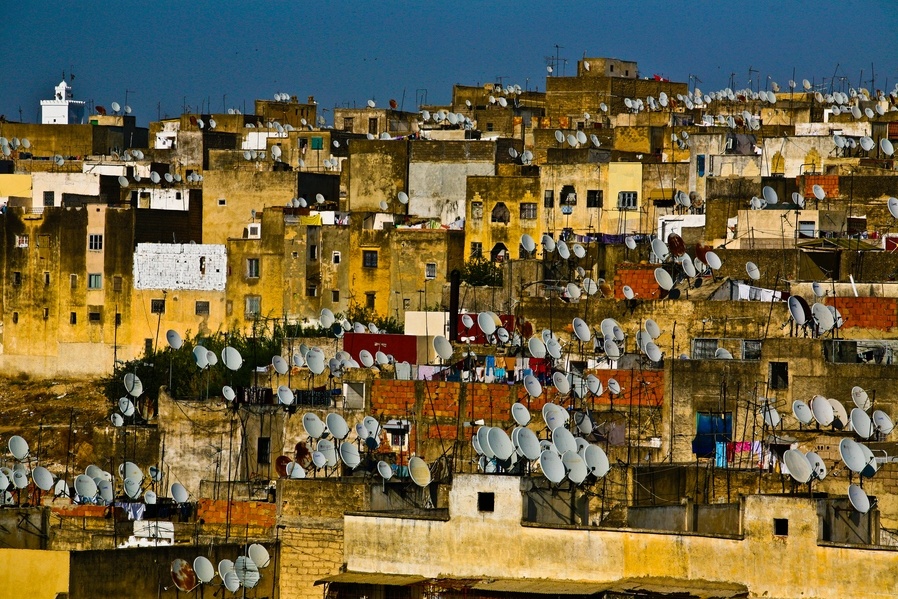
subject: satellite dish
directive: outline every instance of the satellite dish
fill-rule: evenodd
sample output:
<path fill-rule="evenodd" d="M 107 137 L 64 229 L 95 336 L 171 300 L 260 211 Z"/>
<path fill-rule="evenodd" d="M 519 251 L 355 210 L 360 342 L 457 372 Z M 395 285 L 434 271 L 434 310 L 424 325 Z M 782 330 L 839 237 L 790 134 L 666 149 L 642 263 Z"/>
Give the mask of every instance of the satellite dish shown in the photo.
<path fill-rule="evenodd" d="M 808 452 L 805 457 L 808 462 L 812 472 L 812 477 L 822 481 L 827 475 L 827 468 L 822 458 L 816 452 Z"/>
<path fill-rule="evenodd" d="M 894 147 L 891 141 L 885 137 L 880 140 L 880 148 L 886 156 L 892 156 L 894 153 Z"/>
<path fill-rule="evenodd" d="M 156 184 L 160 183 L 161 179 L 160 175 L 157 172 L 153 171 L 150 176 L 151 181 L 155 184 Z"/>
<path fill-rule="evenodd" d="M 802 484 L 808 483 L 811 479 L 813 474 L 811 467 L 805 456 L 801 451 L 794 449 L 790 449 L 785 452 L 783 459 L 793 479 Z"/>
<path fill-rule="evenodd" d="M 872 403 L 867 392 L 859 386 L 854 386 L 851 390 L 851 396 L 854 403 L 857 407 L 863 410 L 868 410 L 872 405 Z"/>
<path fill-rule="evenodd" d="M 724 348 L 718 348 L 715 352 L 715 359 L 723 359 L 730 360 L 734 359 L 732 353 Z"/>
<path fill-rule="evenodd" d="M 765 186 L 762 191 L 762 195 L 764 199 L 768 204 L 772 205 L 778 203 L 778 197 L 776 192 L 773 188 L 769 186 Z"/>
<path fill-rule="evenodd" d="M 259 569 L 263 569 L 269 565 L 271 560 L 269 553 L 263 545 L 256 543 L 250 545 L 247 551 L 248 556 Z"/>
<path fill-rule="evenodd" d="M 526 426 L 529 424 L 531 417 L 530 411 L 521 402 L 515 402 L 511 408 L 511 413 L 514 420 L 519 426 Z"/>
<path fill-rule="evenodd" d="M 636 249 L 636 241 L 634 237 L 632 236 L 627 236 L 625 239 L 625 245 L 628 249 L 632 250 Z"/>
<path fill-rule="evenodd" d="M 668 246 L 660 238 L 654 238 L 651 243 L 652 251 L 657 258 L 662 261 L 668 257 L 670 253 Z"/>
<path fill-rule="evenodd" d="M 179 558 L 172 561 L 170 571 L 172 580 L 176 588 L 181 591 L 187 593 L 192 592 L 199 584 L 198 576 L 189 562 Z"/>
<path fill-rule="evenodd" d="M 872 417 L 872 421 L 874 426 L 877 431 L 886 436 L 890 434 L 894 428 L 894 424 L 891 418 L 883 410 L 874 410 Z"/>
<path fill-rule="evenodd" d="M 556 244 L 556 248 L 560 257 L 564 260 L 570 259 L 570 250 L 565 242 L 560 240 Z"/>
<path fill-rule="evenodd" d="M 824 332 L 830 331 L 835 325 L 835 318 L 826 305 L 819 303 L 815 303 L 811 308 L 812 315 L 819 329 Z"/>
<path fill-rule="evenodd" d="M 746 271 L 748 275 L 751 279 L 756 281 L 760 279 L 761 275 L 760 270 L 756 264 L 750 261 L 746 263 Z"/>
<path fill-rule="evenodd" d="M 580 341 L 587 342 L 591 339 L 591 331 L 588 325 L 582 318 L 575 317 L 572 324 L 575 335 Z"/>
<path fill-rule="evenodd" d="M 340 414 L 334 412 L 328 414 L 325 421 L 328 430 L 334 438 L 341 440 L 345 439 L 349 434 L 350 430 L 345 420 Z"/>
<path fill-rule="evenodd" d="M 817 200 L 823 200 L 825 197 L 825 192 L 821 186 L 815 184 L 812 189 L 814 195 Z"/>
<path fill-rule="evenodd" d="M 124 176 L 118 176 L 118 181 L 121 187 L 125 188 L 129 186 L 129 182 L 127 178 Z"/>
<path fill-rule="evenodd" d="M 307 353 L 305 359 L 306 359 L 306 363 L 312 373 L 316 375 L 321 374 L 324 370 L 325 366 L 323 353 L 319 348 L 314 348 Z"/>
<path fill-rule="evenodd" d="M 393 476 L 393 470 L 390 464 L 382 460 L 380 460 L 377 465 L 377 469 L 379 474 L 384 481 L 390 480 Z"/>
<path fill-rule="evenodd" d="M 91 477 L 86 474 L 82 474 L 75 477 L 74 485 L 76 494 L 82 498 L 89 499 L 96 497 L 98 490 L 96 482 Z"/>
<path fill-rule="evenodd" d="M 236 397 L 236 393 L 232 387 L 225 385 L 222 389 L 222 394 L 225 400 L 229 401 L 229 402 L 233 401 Z"/>
<path fill-rule="evenodd" d="M 504 461 L 509 459 L 515 451 L 515 448 L 505 431 L 497 427 L 490 427 L 488 433 L 489 445 L 496 458 Z"/>
<path fill-rule="evenodd" d="M 546 354 L 546 347 L 544 342 L 538 337 L 534 336 L 528 340 L 528 349 L 531 357 L 538 358 L 544 358 Z"/>
<path fill-rule="evenodd" d="M 523 234 L 521 237 L 520 243 L 523 248 L 526 252 L 531 253 L 535 250 L 535 242 L 533 238 L 527 234 Z"/>
<path fill-rule="evenodd" d="M 719 270 L 722 266 L 722 262 L 720 258 L 712 251 L 708 251 L 705 256 L 705 261 L 711 269 L 715 270 Z"/>
<path fill-rule="evenodd" d="M 873 423 L 869 415 L 864 411 L 856 407 L 851 410 L 850 419 L 851 428 L 863 439 L 868 439 L 873 435 L 874 429 Z"/>
<path fill-rule="evenodd" d="M 497 326 L 494 318 L 492 312 L 482 312 L 478 314 L 477 322 L 479 327 L 484 334 L 488 336 L 493 334 L 496 330 Z"/>
<path fill-rule="evenodd" d="M 321 438 L 325 431 L 325 424 L 315 413 L 308 412 L 302 415 L 302 425 L 304 430 L 309 437 L 316 439 Z"/>
<path fill-rule="evenodd" d="M 540 454 L 539 459 L 540 467 L 545 477 L 552 483 L 558 484 L 564 480 L 565 476 L 565 469 L 560 456 L 554 450 L 545 450 Z"/>
<path fill-rule="evenodd" d="M 661 362 L 663 355 L 659 347 L 653 342 L 648 342 L 645 346 L 645 352 L 649 359 L 653 362 Z"/>
<path fill-rule="evenodd" d="M 444 336 L 438 336 L 434 338 L 433 343 L 434 349 L 439 357 L 443 360 L 449 360 L 453 354 L 453 349 L 450 342 Z"/>
<path fill-rule="evenodd" d="M 850 470 L 856 473 L 862 473 L 868 465 L 868 463 L 860 444 L 848 438 L 843 438 L 840 443 L 839 450 L 840 455 L 843 461 Z"/>
<path fill-rule="evenodd" d="M 175 502 L 180 504 L 189 502 L 189 494 L 185 487 L 181 484 L 176 482 L 171 487 L 171 495 Z"/>
<path fill-rule="evenodd" d="M 539 381 L 535 376 L 531 375 L 526 375 L 524 378 L 524 386 L 527 392 L 531 397 L 535 398 L 539 397 L 542 393 L 542 387 Z"/>
<path fill-rule="evenodd" d="M 661 267 L 655 269 L 654 273 L 654 277 L 658 285 L 663 289 L 667 291 L 671 290 L 673 288 L 674 284 L 673 280 L 668 272 Z"/>
<path fill-rule="evenodd" d="M 812 398 L 810 406 L 813 416 L 817 423 L 823 426 L 829 426 L 834 422 L 835 416 L 834 410 L 832 405 L 827 399 L 819 395 L 817 395 Z"/>
<path fill-rule="evenodd" d="M 865 514 L 871 509 L 871 503 L 865 491 L 859 486 L 855 484 L 849 484 L 848 494 L 849 500 L 853 508 L 861 514 Z"/>
<path fill-rule="evenodd" d="M 8 448 L 10 452 L 16 460 L 21 461 L 25 460 L 29 453 L 29 447 L 27 441 L 22 437 L 18 435 L 13 435 L 8 442 Z"/>
<path fill-rule="evenodd" d="M 288 386 L 284 385 L 280 385 L 277 390 L 277 395 L 279 403 L 282 405 L 288 406 L 293 404 L 295 399 L 294 393 Z"/>
<path fill-rule="evenodd" d="M 554 134 L 555 138 L 558 143 L 562 143 L 566 140 L 565 139 L 564 133 L 560 130 L 556 130 Z"/>
<path fill-rule="evenodd" d="M 33 481 L 38 488 L 44 491 L 48 491 L 53 488 L 54 480 L 53 476 L 44 466 L 36 466 L 31 474 Z"/>
<path fill-rule="evenodd" d="M 517 442 L 516 447 L 520 455 L 530 461 L 536 460 L 540 458 L 541 448 L 539 440 L 534 432 L 528 428 L 520 428 L 516 438 Z"/>
<path fill-rule="evenodd" d="M 626 299 L 631 300 L 635 298 L 635 293 L 632 288 L 628 285 L 624 285 L 622 289 L 623 294 Z"/>
<path fill-rule="evenodd" d="M 414 483 L 418 486 L 423 488 L 430 484 L 431 480 L 431 473 L 429 467 L 423 459 L 417 456 L 414 456 L 409 459 L 408 466 L 409 475 Z"/>
<path fill-rule="evenodd" d="M 813 418 L 813 413 L 807 404 L 801 400 L 794 400 L 792 406 L 792 412 L 798 421 L 805 425 L 810 424 Z"/>
<path fill-rule="evenodd" d="M 351 469 L 355 469 L 361 463 L 361 459 L 358 448 L 353 443 L 342 443 L 339 447 L 339 452 L 341 460 Z"/>
<path fill-rule="evenodd" d="M 215 568 L 211 561 L 204 556 L 197 556 L 193 563 L 193 568 L 199 581 L 205 584 L 211 582 L 214 578 L 216 574 Z"/>
<path fill-rule="evenodd" d="M 561 372 L 555 372 L 552 377 L 554 385 L 559 394 L 564 395 L 570 392 L 570 382 L 565 374 Z"/>

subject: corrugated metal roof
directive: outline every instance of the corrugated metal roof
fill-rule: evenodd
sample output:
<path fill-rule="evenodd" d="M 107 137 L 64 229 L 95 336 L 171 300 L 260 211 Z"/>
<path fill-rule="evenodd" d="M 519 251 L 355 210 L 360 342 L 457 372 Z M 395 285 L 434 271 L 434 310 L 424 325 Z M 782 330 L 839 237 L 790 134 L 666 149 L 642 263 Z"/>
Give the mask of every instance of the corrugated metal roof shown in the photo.
<path fill-rule="evenodd" d="M 606 589 L 608 585 L 600 585 L 594 582 L 565 581 L 548 579 L 485 579 L 475 584 L 472 588 L 483 591 L 514 593 L 548 594 L 563 595 L 590 595 Z"/>
<path fill-rule="evenodd" d="M 883 250 L 880 246 L 869 243 L 861 240 L 848 238 L 818 238 L 798 243 L 798 246 L 803 249 L 812 249 L 829 250 L 842 249 L 858 251 L 870 251 Z"/>

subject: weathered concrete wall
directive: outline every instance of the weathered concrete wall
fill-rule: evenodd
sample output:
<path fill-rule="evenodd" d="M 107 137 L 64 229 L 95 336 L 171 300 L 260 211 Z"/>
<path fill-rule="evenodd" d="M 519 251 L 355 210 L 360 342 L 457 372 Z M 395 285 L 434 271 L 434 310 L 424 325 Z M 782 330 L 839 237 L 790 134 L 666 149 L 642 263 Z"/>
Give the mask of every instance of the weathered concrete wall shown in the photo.
<path fill-rule="evenodd" d="M 636 584 L 643 589 L 681 589 L 708 593 L 741 592 L 754 596 L 795 597 L 811 592 L 823 598 L 862 594 L 868 597 L 890 597 L 889 580 L 895 553 L 819 544 L 816 502 L 805 498 L 752 496 L 745 500 L 743 538 L 716 538 L 707 536 L 619 530 L 577 530 L 523 526 L 519 517 L 520 495 L 515 478 L 459 476 L 452 487 L 449 522 L 353 515 L 346 518 L 345 543 L 347 571 L 405 574 L 436 578 L 447 577 L 497 579 L 481 582 L 478 589 L 502 589 L 504 580 L 545 579 L 548 559 L 553 580 L 591 582 L 593 592 L 608 589 L 622 591 Z M 809 579 L 805 569 L 782 569 L 771 578 L 769 565 L 782 559 L 783 544 L 817 566 Z M 476 492 L 494 492 L 496 511 L 487 513 L 477 511 Z M 862 568 L 867 575 L 863 581 L 845 579 L 843 572 L 848 566 Z M 773 518 L 788 520 L 788 536 L 774 536 Z M 431 548 L 426 553 L 418 550 L 423 546 Z"/>

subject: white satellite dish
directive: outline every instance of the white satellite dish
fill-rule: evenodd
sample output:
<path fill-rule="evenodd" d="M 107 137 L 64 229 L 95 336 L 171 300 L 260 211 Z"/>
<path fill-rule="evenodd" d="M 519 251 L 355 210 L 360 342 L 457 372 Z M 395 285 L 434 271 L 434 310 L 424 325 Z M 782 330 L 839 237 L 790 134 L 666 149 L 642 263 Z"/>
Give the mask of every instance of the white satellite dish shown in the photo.
<path fill-rule="evenodd" d="M 861 514 L 866 514 L 871 509 L 871 502 L 865 491 L 859 486 L 853 483 L 849 485 L 848 494 L 849 500 L 853 508 Z"/>
<path fill-rule="evenodd" d="M 712 251 L 708 251 L 705 257 L 705 261 L 711 269 L 715 270 L 719 270 L 722 266 L 722 262 L 718 255 Z"/>
<path fill-rule="evenodd" d="M 539 464 L 544 476 L 552 483 L 558 484 L 564 480 L 565 476 L 565 469 L 561 458 L 557 452 L 553 450 L 544 450 L 539 457 Z"/>
<path fill-rule="evenodd" d="M 654 273 L 654 277 L 658 285 L 664 290 L 668 291 L 672 289 L 674 285 L 674 282 L 670 274 L 664 269 L 659 267 L 655 269 Z"/>
<path fill-rule="evenodd" d="M 514 420 L 519 426 L 526 426 L 530 423 L 531 416 L 530 412 L 525 405 L 519 402 L 515 402 L 511 408 L 511 413 Z"/>
<path fill-rule="evenodd" d="M 868 439 L 873 435 L 874 429 L 873 423 L 869 415 L 864 411 L 856 407 L 851 411 L 849 420 L 852 428 L 861 438 Z"/>
<path fill-rule="evenodd" d="M 230 346 L 226 346 L 222 351 L 222 361 L 227 369 L 234 371 L 239 370 L 243 363 L 242 357 L 238 350 Z"/>
<path fill-rule="evenodd" d="M 380 460 L 377 465 L 377 469 L 379 474 L 384 481 L 390 480 L 393 476 L 393 470 L 390 464 L 382 460 Z"/>
<path fill-rule="evenodd" d="M 183 504 L 189 502 L 189 494 L 185 487 L 181 483 L 177 483 L 172 484 L 170 489 L 171 495 L 175 502 Z"/>
<path fill-rule="evenodd" d="M 748 275 L 751 279 L 756 281 L 760 279 L 761 275 L 760 270 L 756 264 L 750 261 L 746 263 L 746 271 Z"/>
<path fill-rule="evenodd" d="M 894 147 L 891 141 L 885 137 L 880 140 L 880 148 L 886 156 L 892 156 L 894 153 Z"/>
<path fill-rule="evenodd" d="M 22 461 L 26 459 L 29 453 L 29 447 L 27 441 L 22 437 L 18 435 L 13 435 L 8 442 L 8 448 L 10 452 L 16 460 Z"/>
<path fill-rule="evenodd" d="M 320 439 L 325 432 L 325 424 L 316 413 L 307 412 L 302 416 L 302 425 L 304 430 L 308 436 L 314 439 Z"/>
<path fill-rule="evenodd" d="M 453 354 L 453 349 L 450 342 L 444 336 L 436 336 L 433 341 L 433 346 L 435 351 L 440 358 L 444 360 L 449 360 Z M 362 358 L 363 365 L 365 360 Z"/>
<path fill-rule="evenodd" d="M 539 397 L 542 393 L 542 386 L 539 381 L 535 376 L 531 375 L 526 375 L 524 378 L 524 385 L 525 389 L 530 396 L 531 397 L 535 398 Z"/>
<path fill-rule="evenodd" d="M 874 410 L 872 417 L 872 421 L 877 431 L 883 435 L 888 436 L 894 428 L 894 424 L 891 418 L 883 410 Z"/>
<path fill-rule="evenodd" d="M 408 466 L 409 475 L 414 483 L 418 486 L 423 488 L 430 484 L 431 480 L 431 473 L 429 467 L 423 459 L 417 456 L 414 456 L 409 459 Z"/>
<path fill-rule="evenodd" d="M 811 466 L 802 452 L 795 449 L 790 449 L 785 452 L 783 459 L 793 479 L 802 484 L 808 483 L 812 479 L 813 473 Z"/>
<path fill-rule="evenodd" d="M 801 400 L 794 400 L 792 406 L 792 412 L 798 421 L 805 425 L 810 424 L 813 418 L 813 413 L 807 404 Z"/>
<path fill-rule="evenodd" d="M 279 404 L 289 406 L 293 404 L 295 400 L 295 397 L 293 392 L 288 386 L 284 385 L 280 385 L 277 390 L 276 394 L 278 398 Z"/>

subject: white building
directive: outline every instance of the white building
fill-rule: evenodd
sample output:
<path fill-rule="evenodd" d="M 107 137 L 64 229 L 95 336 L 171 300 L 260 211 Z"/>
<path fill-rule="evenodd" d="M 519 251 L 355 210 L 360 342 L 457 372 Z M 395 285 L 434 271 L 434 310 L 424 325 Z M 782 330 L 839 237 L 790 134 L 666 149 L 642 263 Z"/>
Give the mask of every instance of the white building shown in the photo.
<path fill-rule="evenodd" d="M 85 102 L 72 100 L 72 89 L 64 79 L 55 88 L 55 95 L 53 100 L 41 100 L 42 115 L 41 124 L 85 124 Z"/>

